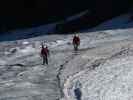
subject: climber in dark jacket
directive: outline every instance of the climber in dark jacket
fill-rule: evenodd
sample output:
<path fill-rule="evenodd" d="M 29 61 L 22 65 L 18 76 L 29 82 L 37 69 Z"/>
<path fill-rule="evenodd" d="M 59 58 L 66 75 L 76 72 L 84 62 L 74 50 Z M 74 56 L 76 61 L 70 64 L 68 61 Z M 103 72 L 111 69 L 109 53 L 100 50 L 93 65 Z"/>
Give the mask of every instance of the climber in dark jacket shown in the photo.
<path fill-rule="evenodd" d="M 80 88 L 76 88 L 75 90 L 74 88 L 74 92 L 76 99 L 77 100 L 81 100 L 82 93 L 81 92 Z"/>
<path fill-rule="evenodd" d="M 75 85 L 74 93 L 75 95 L 76 100 L 81 100 L 82 94 L 81 90 L 82 84 L 81 85 L 80 81 L 77 81 Z"/>

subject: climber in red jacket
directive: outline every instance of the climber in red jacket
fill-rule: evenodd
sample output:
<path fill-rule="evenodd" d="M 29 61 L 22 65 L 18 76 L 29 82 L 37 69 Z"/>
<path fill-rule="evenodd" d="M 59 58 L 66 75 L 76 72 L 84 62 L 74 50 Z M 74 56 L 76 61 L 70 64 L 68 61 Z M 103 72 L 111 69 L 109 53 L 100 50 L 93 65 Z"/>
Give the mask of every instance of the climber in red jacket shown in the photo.
<path fill-rule="evenodd" d="M 80 44 L 80 39 L 78 35 L 74 35 L 73 40 L 73 42 L 74 50 L 77 51 Z"/>
<path fill-rule="evenodd" d="M 43 64 L 47 64 L 48 66 L 48 61 L 49 51 L 47 46 L 43 46 L 42 44 L 41 52 L 41 56 L 43 60 Z"/>

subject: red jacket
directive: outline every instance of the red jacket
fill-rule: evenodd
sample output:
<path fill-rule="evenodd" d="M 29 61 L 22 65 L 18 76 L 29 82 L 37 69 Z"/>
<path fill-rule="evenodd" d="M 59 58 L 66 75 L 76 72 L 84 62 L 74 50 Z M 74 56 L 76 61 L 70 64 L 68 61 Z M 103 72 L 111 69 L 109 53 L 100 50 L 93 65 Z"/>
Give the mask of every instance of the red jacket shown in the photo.
<path fill-rule="evenodd" d="M 49 52 L 48 48 L 42 48 L 41 51 L 41 55 L 44 56 L 48 56 Z"/>
<path fill-rule="evenodd" d="M 79 46 L 80 42 L 80 38 L 78 36 L 74 36 L 73 40 L 73 44 L 78 44 Z"/>

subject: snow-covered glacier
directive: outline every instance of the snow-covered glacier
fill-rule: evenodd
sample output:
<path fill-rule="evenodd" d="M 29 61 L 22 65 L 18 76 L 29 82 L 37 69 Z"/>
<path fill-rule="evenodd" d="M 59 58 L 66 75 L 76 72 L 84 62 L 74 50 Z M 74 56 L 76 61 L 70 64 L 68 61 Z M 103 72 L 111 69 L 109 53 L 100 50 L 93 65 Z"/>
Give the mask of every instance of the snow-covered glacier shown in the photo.
<path fill-rule="evenodd" d="M 76 100 L 74 93 L 74 90 L 78 81 L 80 84 L 80 88 L 82 95 L 82 100 L 133 100 L 133 66 L 132 68 L 133 62 L 133 27 L 132 29 L 133 24 L 128 22 L 128 16 L 124 15 L 103 24 L 92 30 L 87 31 L 83 33 L 79 33 L 80 39 L 81 37 L 81 42 L 80 47 L 78 52 L 74 52 L 73 49 L 72 40 L 73 34 L 65 35 L 47 35 L 34 38 L 27 39 L 21 40 L 0 42 L 0 100 Z M 42 60 L 40 56 L 41 43 L 45 41 L 48 46 L 50 50 L 49 65 L 42 65 Z M 108 28 L 110 22 L 113 26 L 116 24 L 118 27 L 118 22 L 121 22 L 120 26 L 131 26 L 128 28 Z"/>

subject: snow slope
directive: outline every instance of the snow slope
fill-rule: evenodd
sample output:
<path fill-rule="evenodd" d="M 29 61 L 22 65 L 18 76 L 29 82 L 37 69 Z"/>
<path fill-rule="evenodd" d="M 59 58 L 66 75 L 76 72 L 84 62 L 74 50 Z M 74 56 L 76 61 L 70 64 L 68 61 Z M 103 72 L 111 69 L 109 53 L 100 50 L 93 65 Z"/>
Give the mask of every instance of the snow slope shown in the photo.
<path fill-rule="evenodd" d="M 128 28 L 122 29 L 118 29 L 102 30 L 93 32 L 79 33 L 81 40 L 81 44 L 78 52 L 74 52 L 73 49 L 72 43 L 71 43 L 73 35 L 53 35 L 47 36 L 47 35 L 29 39 L 21 40 L 6 42 L 1 42 L 0 45 L 0 100 L 75 100 L 74 89 L 79 86 L 82 93 L 82 100 L 132 100 L 133 96 L 133 85 L 132 87 L 133 81 L 132 77 L 133 75 L 133 61 L 132 63 L 133 57 L 133 28 Z M 49 65 L 42 65 L 42 61 L 40 55 L 40 45 L 42 41 L 45 41 L 45 44 L 47 44 L 50 50 Z M 126 24 L 131 24 L 124 21 L 121 25 Z M 126 16 L 122 16 L 123 19 L 128 20 Z M 103 25 L 102 23 L 102 28 L 106 26 L 108 22 Z M 77 82 L 80 82 L 81 85 L 77 86 Z M 112 23 L 115 24 L 114 20 L 117 20 L 113 18 Z"/>
<path fill-rule="evenodd" d="M 132 38 L 133 34 L 132 35 L 133 31 L 131 27 L 133 24 L 128 22 L 127 16 L 122 16 L 120 17 L 112 20 L 102 24 L 98 27 L 95 28 L 96 30 L 101 29 L 108 27 L 115 27 L 115 25 L 120 27 L 122 26 L 126 26 L 126 25 L 130 28 L 122 29 L 114 29 L 102 31 L 98 31 L 100 32 L 95 36 L 98 37 L 94 42 L 93 40 L 94 45 L 96 43 L 95 48 L 91 50 L 89 50 L 79 57 L 77 64 L 69 67 L 68 65 L 64 71 L 71 69 L 69 68 L 73 67 L 75 71 L 74 66 L 77 70 L 78 67 L 80 71 L 74 72 L 77 74 L 72 74 L 72 73 L 66 76 L 69 76 L 66 81 L 64 85 L 64 93 L 65 95 L 64 100 L 75 100 L 74 90 L 78 81 L 79 83 L 83 85 L 79 88 L 81 88 L 82 96 L 82 100 L 132 100 L 133 98 L 133 81 L 132 77 L 133 69 L 132 65 L 133 65 L 132 61 L 133 59 L 133 42 Z M 117 22 L 117 21 L 122 23 L 119 24 L 115 22 Z M 95 32 L 93 35 L 96 34 Z M 101 38 L 100 40 L 98 39 Z"/>

